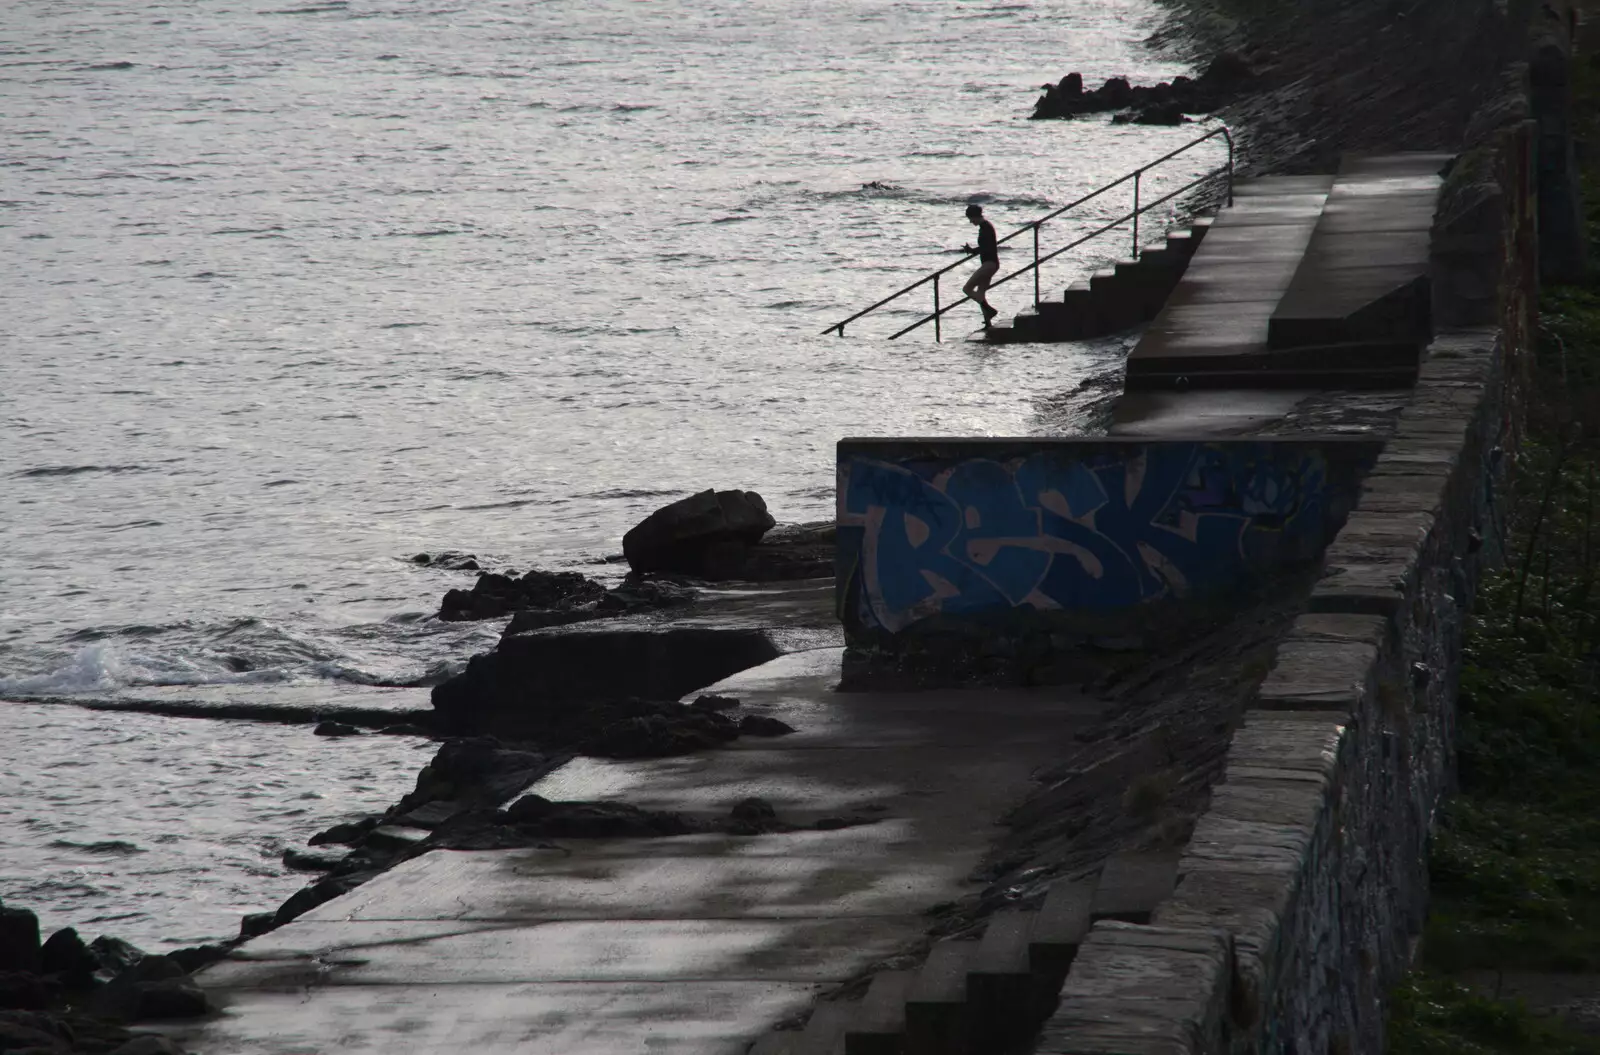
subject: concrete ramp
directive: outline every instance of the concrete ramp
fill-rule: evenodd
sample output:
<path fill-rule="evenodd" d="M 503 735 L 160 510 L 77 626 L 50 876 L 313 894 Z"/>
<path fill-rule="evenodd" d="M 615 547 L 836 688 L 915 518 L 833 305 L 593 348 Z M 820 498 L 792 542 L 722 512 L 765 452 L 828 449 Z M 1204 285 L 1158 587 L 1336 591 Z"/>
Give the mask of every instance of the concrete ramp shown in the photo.
<path fill-rule="evenodd" d="M 1429 278 L 1430 232 L 1446 155 L 1417 153 L 1347 157 L 1337 176 L 1263 178 L 1239 186 L 1236 207 L 1222 211 L 1163 309 L 1129 357 L 1127 390 L 1381 388 L 1405 387 L 1414 382 L 1422 349 L 1431 337 Z"/>
<path fill-rule="evenodd" d="M 1181 379 L 1218 378 L 1256 369 L 1268 349 L 1268 321 L 1299 267 L 1334 181 L 1330 176 L 1266 177 L 1237 185 L 1234 205 L 1219 212 L 1177 286 L 1128 358 L 1127 388 L 1188 387 Z"/>
<path fill-rule="evenodd" d="M 1408 153 L 1382 156 L 1351 155 L 1344 160 L 1302 260 L 1269 322 L 1268 346 L 1274 352 L 1311 347 L 1349 345 L 1361 350 L 1360 367 L 1374 364 L 1374 348 L 1407 349 L 1413 374 L 1421 348 L 1431 337 L 1428 273 L 1431 225 L 1447 154 Z"/>

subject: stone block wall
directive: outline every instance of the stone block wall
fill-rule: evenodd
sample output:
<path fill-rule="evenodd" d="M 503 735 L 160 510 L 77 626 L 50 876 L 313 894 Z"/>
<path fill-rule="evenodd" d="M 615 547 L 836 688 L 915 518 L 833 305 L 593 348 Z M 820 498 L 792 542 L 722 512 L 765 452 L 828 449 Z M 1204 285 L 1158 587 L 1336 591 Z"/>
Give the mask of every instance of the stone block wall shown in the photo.
<path fill-rule="evenodd" d="M 1426 836 L 1452 772 L 1455 692 L 1464 615 L 1498 527 L 1504 353 L 1497 327 L 1442 334 L 1432 345 L 1413 401 L 1362 486 L 1354 511 L 1326 553 L 1324 571 L 1230 746 L 1226 773 L 1184 852 L 1177 888 L 1136 942 L 1126 924 L 1099 924 L 1079 954 L 1037 1051 L 1053 1055 L 1152 1055 L 1160 1053 L 1361 1053 L 1382 1051 L 1383 996 L 1405 969 L 1410 938 L 1420 931 L 1427 905 Z M 1197 951 L 1221 943 L 1228 955 L 1206 959 L 1206 986 L 1197 986 Z M 1191 979 L 1184 986 L 1165 987 L 1163 977 Z"/>
<path fill-rule="evenodd" d="M 977 681 L 1026 682 L 1049 680 L 1050 663 L 1090 638 L 1151 637 L 1201 621 L 1286 568 L 1312 565 L 1348 513 L 1360 478 L 1381 446 L 1370 437 L 1162 440 L 1075 439 L 845 440 L 838 445 L 838 603 L 847 641 L 846 685 Z"/>

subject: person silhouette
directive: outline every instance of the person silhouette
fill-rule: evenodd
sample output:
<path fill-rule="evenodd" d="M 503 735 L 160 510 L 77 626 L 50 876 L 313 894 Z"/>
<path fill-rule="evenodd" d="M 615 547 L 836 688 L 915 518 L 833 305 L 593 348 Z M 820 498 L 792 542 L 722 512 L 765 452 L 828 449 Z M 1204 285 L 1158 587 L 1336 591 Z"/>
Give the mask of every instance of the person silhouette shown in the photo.
<path fill-rule="evenodd" d="M 992 320 L 998 313 L 987 301 L 986 291 L 999 266 L 996 232 L 992 224 L 984 218 L 981 206 L 970 203 L 966 210 L 966 218 L 978 228 L 978 244 L 975 250 L 969 245 L 962 246 L 964 251 L 978 253 L 980 265 L 963 286 L 963 293 L 979 304 L 983 314 L 985 329 L 989 327 Z"/>

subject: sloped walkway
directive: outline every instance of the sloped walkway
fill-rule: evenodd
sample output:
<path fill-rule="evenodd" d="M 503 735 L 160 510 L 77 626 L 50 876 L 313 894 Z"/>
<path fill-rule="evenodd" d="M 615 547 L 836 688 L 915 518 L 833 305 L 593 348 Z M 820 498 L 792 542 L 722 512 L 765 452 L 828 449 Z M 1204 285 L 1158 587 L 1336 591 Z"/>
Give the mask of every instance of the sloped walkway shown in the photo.
<path fill-rule="evenodd" d="M 915 948 L 929 925 L 923 911 L 976 889 L 968 877 L 993 842 L 999 814 L 1026 793 L 1033 769 L 1063 754 L 1100 705 L 1061 689 L 880 694 L 836 694 L 839 649 L 793 653 L 712 687 L 743 700 L 742 711 L 779 717 L 799 731 L 776 741 L 739 740 L 723 749 L 675 758 L 640 761 L 575 760 L 529 789 L 553 799 L 607 800 L 701 816 L 724 815 L 742 798 L 761 797 L 799 831 L 753 836 L 704 835 L 661 839 L 565 840 L 549 849 L 428 853 L 242 947 L 198 976 L 225 1012 L 181 1038 L 200 1053 L 441 1052 L 607 1055 L 623 1052 L 741 1053 L 780 1020 L 806 1010 L 820 991 L 853 977 L 879 959 Z"/>

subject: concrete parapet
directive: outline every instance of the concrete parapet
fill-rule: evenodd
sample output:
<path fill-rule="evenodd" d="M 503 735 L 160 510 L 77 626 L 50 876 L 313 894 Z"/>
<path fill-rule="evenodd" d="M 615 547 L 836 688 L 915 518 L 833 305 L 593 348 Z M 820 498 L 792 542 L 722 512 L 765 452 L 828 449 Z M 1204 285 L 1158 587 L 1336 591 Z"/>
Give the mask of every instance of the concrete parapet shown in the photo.
<path fill-rule="evenodd" d="M 1360 437 L 1256 439 L 849 439 L 838 445 L 838 512 L 837 599 L 847 641 L 846 685 L 1048 681 L 1063 654 L 1093 638 L 1150 638 L 1203 620 L 1288 568 L 1312 565 L 1349 512 L 1362 475 L 1378 455 L 1379 441 Z"/>

